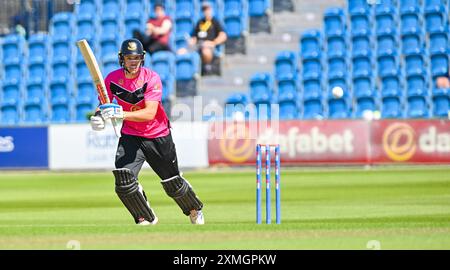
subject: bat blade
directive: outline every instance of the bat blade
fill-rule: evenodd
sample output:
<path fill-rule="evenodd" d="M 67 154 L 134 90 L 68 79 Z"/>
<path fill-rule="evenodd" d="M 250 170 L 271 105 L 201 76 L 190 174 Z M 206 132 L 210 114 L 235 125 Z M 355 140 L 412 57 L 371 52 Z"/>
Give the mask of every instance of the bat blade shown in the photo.
<path fill-rule="evenodd" d="M 94 86 L 99 96 L 101 104 L 110 103 L 110 99 L 109 99 L 103 77 L 97 61 L 93 52 L 87 41 L 85 39 L 77 41 L 77 45 L 79 48 L 85 62 L 88 68 L 92 78 Z M 117 137 L 120 137 L 120 132 L 117 127 L 117 123 L 116 123 L 115 119 L 111 119 L 114 130 Z"/>

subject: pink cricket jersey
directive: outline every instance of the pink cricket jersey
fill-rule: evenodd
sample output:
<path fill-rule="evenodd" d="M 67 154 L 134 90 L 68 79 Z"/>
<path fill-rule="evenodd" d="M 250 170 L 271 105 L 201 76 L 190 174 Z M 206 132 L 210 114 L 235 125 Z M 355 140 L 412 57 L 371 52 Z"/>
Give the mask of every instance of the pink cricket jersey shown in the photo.
<path fill-rule="evenodd" d="M 170 124 L 161 102 L 162 94 L 162 84 L 159 75 L 155 72 L 142 66 L 139 75 L 139 76 L 133 79 L 129 79 L 125 77 L 124 70 L 121 68 L 111 72 L 105 79 L 105 83 L 110 100 L 113 100 L 112 97 L 116 98 L 118 104 L 122 106 L 124 111 L 133 111 L 141 109 L 145 107 L 145 101 L 158 101 L 158 108 L 154 119 L 146 122 L 137 122 L 124 120 L 121 132 L 125 134 L 148 138 L 154 138 L 166 136 L 171 132 L 169 130 Z"/>

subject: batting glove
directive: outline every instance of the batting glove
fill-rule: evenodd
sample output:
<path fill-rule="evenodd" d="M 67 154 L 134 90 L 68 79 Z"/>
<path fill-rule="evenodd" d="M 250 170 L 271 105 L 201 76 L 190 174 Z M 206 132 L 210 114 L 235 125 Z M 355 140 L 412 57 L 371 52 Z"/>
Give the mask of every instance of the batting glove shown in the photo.
<path fill-rule="evenodd" d="M 104 129 L 105 127 L 105 122 L 101 116 L 99 111 L 98 113 L 97 113 L 93 116 L 90 117 L 90 121 L 91 127 L 94 131 L 100 131 Z"/>
<path fill-rule="evenodd" d="M 100 105 L 99 108 L 100 109 L 102 118 L 106 121 L 106 120 L 111 119 L 123 119 L 124 117 L 123 109 L 122 106 L 112 103 L 105 103 L 107 104 Z"/>

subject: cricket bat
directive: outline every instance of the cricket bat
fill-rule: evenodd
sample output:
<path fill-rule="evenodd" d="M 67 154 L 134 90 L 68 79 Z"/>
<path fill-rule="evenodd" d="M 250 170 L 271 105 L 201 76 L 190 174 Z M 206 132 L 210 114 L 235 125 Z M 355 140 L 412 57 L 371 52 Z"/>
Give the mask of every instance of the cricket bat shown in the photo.
<path fill-rule="evenodd" d="M 100 98 L 100 104 L 110 103 L 110 99 L 109 99 L 103 77 L 102 75 L 96 59 L 88 43 L 85 39 L 77 41 L 77 45 L 79 48 L 92 77 L 94 86 Z M 118 130 L 117 123 L 115 119 L 111 119 L 114 131 L 117 137 L 120 137 L 120 130 Z"/>

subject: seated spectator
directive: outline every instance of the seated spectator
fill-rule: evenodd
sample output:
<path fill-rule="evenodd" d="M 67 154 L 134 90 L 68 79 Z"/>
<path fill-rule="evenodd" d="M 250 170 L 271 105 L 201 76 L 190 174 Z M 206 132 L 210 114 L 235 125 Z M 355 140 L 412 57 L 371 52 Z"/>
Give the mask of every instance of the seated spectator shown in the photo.
<path fill-rule="evenodd" d="M 171 51 L 169 43 L 170 36 L 172 28 L 172 21 L 170 17 L 165 14 L 165 10 L 163 4 L 155 4 L 154 9 L 155 14 L 155 18 L 150 18 L 146 25 L 146 30 L 144 34 L 137 30 L 133 31 L 133 37 L 141 41 L 145 49 L 150 55 L 158 51 Z"/>
<path fill-rule="evenodd" d="M 214 59 L 214 54 L 216 46 L 223 44 L 227 40 L 227 36 L 222 26 L 219 21 L 212 16 L 213 12 L 211 4 L 207 2 L 202 2 L 202 10 L 204 17 L 198 21 L 191 35 L 191 39 L 189 41 L 189 45 L 193 46 L 197 45 L 202 61 L 202 68 L 203 74 L 208 74 L 212 69 L 212 63 Z"/>
<path fill-rule="evenodd" d="M 449 74 L 447 74 L 447 77 L 438 77 L 436 81 L 436 84 L 438 88 L 450 88 L 450 72 L 449 70 Z M 449 69 L 450 70 L 450 66 Z"/>

